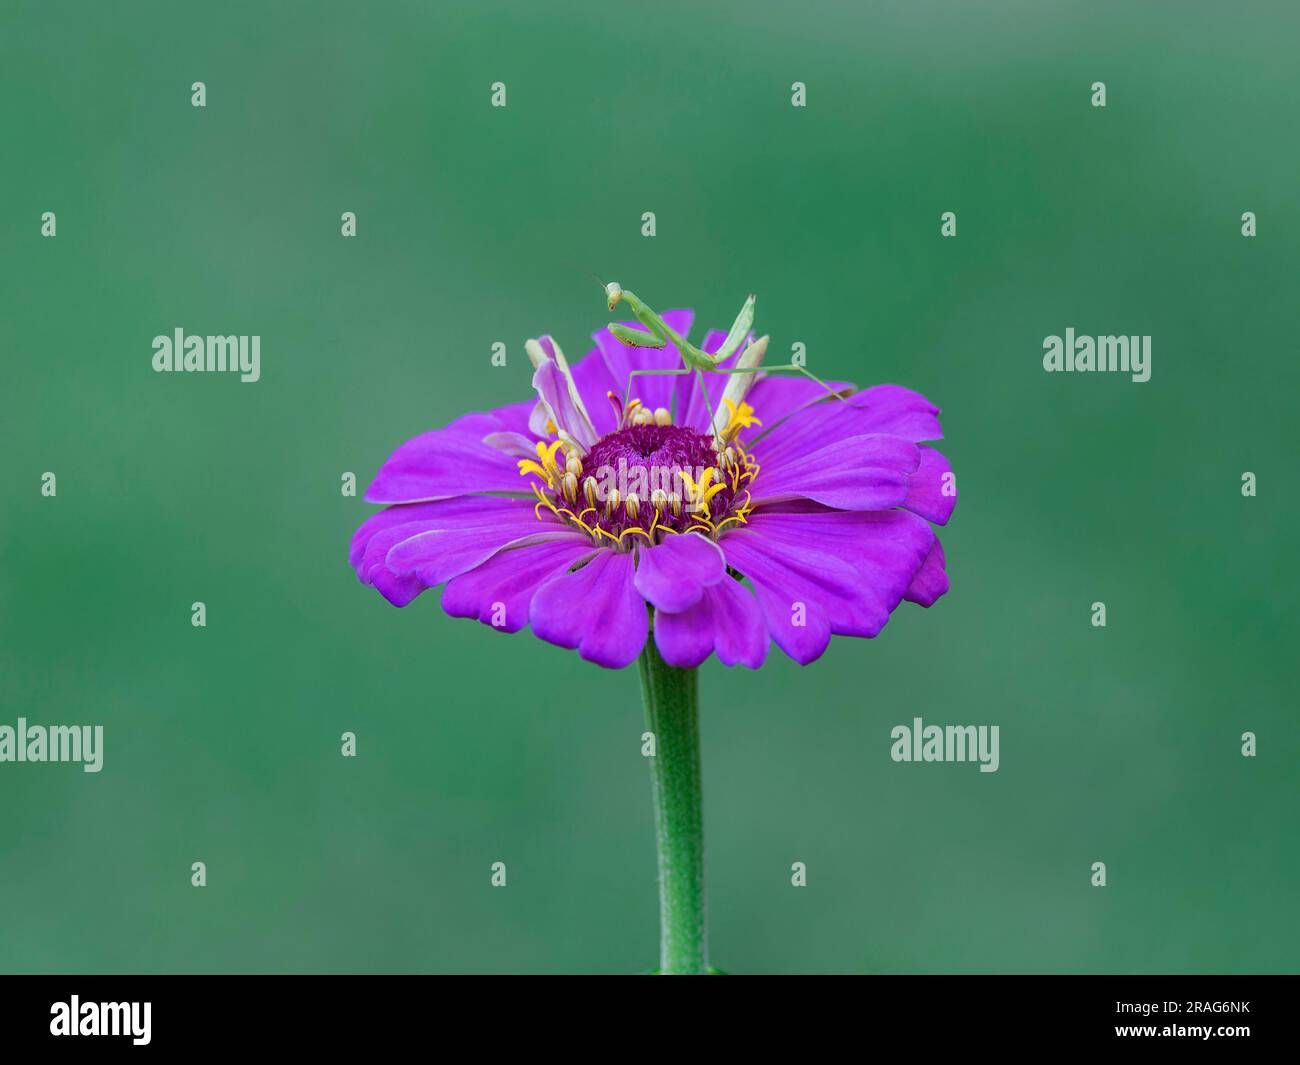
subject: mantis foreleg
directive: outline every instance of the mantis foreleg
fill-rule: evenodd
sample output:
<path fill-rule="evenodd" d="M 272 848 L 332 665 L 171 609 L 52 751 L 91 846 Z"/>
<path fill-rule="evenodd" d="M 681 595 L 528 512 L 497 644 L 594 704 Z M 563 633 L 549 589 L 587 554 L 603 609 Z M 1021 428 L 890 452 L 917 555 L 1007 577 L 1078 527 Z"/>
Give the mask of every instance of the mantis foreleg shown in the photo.
<path fill-rule="evenodd" d="M 749 332 L 754 320 L 754 307 L 756 299 L 755 295 L 750 294 L 743 306 L 723 343 L 712 356 L 713 361 L 718 362 L 724 361 L 736 351 Z"/>
<path fill-rule="evenodd" d="M 631 346 L 658 349 L 665 347 L 667 342 L 665 337 L 655 332 L 648 333 L 641 330 L 631 329 L 617 323 L 610 323 L 608 327 L 612 335 L 625 344 Z"/>
<path fill-rule="evenodd" d="M 714 358 L 701 351 L 682 337 L 645 303 L 629 291 L 620 291 L 620 297 L 632 310 L 635 316 L 659 342 L 649 340 L 644 333 L 611 324 L 610 328 L 614 335 L 624 342 L 638 346 L 659 348 L 670 342 L 676 347 L 688 366 L 711 365 Z"/>

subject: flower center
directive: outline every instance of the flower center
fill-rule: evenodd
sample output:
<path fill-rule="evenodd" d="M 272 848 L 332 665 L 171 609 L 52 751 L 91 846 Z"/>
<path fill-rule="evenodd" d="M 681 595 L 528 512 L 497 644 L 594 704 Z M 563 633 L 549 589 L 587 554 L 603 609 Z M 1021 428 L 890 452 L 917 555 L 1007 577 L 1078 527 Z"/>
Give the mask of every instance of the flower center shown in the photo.
<path fill-rule="evenodd" d="M 668 424 L 663 411 L 659 420 L 640 419 L 602 437 L 584 455 L 560 440 L 537 444 L 538 461 L 521 460 L 520 474 L 534 477 L 533 489 L 541 506 L 592 536 L 594 542 L 630 546 L 638 536 L 654 544 L 667 535 L 697 531 L 714 538 L 728 523 L 743 523 L 750 508 L 749 487 L 759 467 L 734 438 L 737 432 L 723 432 L 721 441 L 689 428 Z M 728 429 L 742 427 L 734 418 Z"/>

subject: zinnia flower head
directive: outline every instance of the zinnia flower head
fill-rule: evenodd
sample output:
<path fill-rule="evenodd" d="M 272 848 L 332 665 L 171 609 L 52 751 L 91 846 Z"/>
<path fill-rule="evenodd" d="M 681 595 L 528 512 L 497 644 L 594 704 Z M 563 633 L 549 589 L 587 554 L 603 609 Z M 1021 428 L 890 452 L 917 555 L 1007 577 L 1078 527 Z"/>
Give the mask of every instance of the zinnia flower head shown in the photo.
<path fill-rule="evenodd" d="M 670 666 L 696 667 L 714 653 L 725 665 L 761 666 L 772 641 L 801 665 L 820 657 L 833 634 L 874 638 L 903 599 L 928 607 L 948 590 L 944 555 L 932 525 L 945 525 L 956 503 L 951 470 L 942 453 L 922 443 L 941 439 L 938 410 L 920 394 L 892 384 L 859 390 L 835 381 L 835 397 L 804 376 L 704 374 L 702 392 L 698 374 L 631 376 L 632 369 L 680 369 L 677 349 L 627 346 L 605 328 L 594 335 L 597 347 L 571 366 L 550 336 L 528 341 L 536 398 L 484 413 L 471 413 L 403 444 L 385 461 L 365 497 L 388 507 L 362 523 L 352 540 L 350 560 L 359 577 L 398 607 L 441 584 L 443 610 L 513 633 L 529 624 L 536 635 L 607 668 L 622 668 L 635 660 L 649 637 Z M 662 316 L 679 335 L 687 337 L 694 314 L 682 309 Z M 726 334 L 712 330 L 700 348 L 717 352 Z"/>

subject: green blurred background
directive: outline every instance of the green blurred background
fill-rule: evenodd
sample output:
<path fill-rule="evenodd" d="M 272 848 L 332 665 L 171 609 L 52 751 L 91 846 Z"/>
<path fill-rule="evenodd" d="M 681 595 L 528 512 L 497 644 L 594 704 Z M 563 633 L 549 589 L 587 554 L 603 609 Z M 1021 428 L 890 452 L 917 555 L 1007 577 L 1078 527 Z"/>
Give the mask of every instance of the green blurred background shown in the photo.
<path fill-rule="evenodd" d="M 528 397 L 524 338 L 549 330 L 576 356 L 606 318 L 591 273 L 618 278 L 661 306 L 695 305 L 698 327 L 726 323 L 750 289 L 778 353 L 799 339 L 821 375 L 917 387 L 941 406 L 962 500 L 945 534 L 953 591 L 929 612 L 906 603 L 876 641 L 842 639 L 805 670 L 775 652 L 759 674 L 707 664 L 701 674 L 712 959 L 730 972 L 1291 971 L 1297 968 L 1296 494 L 1294 490 L 1300 77 L 1296 5 L 712 3 L 0 4 L 2 454 L 0 723 L 103 723 L 106 767 L 0 764 L 0 968 L 9 971 L 645 971 L 655 964 L 657 907 L 649 783 L 636 669 L 607 673 L 541 641 L 442 616 L 434 593 L 399 612 L 357 582 L 344 557 L 351 531 L 374 508 L 339 493 L 345 470 L 364 486 L 399 442 L 463 413 Z M 262 335 L 262 381 L 151 372 L 151 337 L 175 329 Z M 1001 726 L 1001 769 L 891 763 L 889 729 L 918 715 L 928 722 Z M 1153 335 L 1153 380 L 1043 373 L 1042 339 L 1065 331 Z M 358 733 L 358 758 L 339 757 L 342 731 Z M 794 860 L 808 863 L 808 888 L 789 886 Z M 791 82 L 807 82 L 808 107 L 790 107 Z M 958 238 L 938 235 L 945 210 L 958 213 Z M 58 238 L 39 236 L 45 210 L 58 212 Z M 192 601 L 207 602 L 208 628 L 190 626 Z M 208 887 L 190 887 L 192 861 L 207 862 Z M 1240 756 L 1244 730 L 1258 733 L 1258 758 Z M 488 885 L 496 860 L 509 866 L 508 888 Z M 496 80 L 508 85 L 508 108 L 488 106 Z M 657 212 L 658 236 L 640 236 L 642 211 Z M 40 496 L 42 472 L 57 472 L 58 497 Z M 194 80 L 207 83 L 207 109 L 189 105 Z M 489 365 L 495 340 L 510 346 L 505 369 Z M 1258 238 L 1240 236 L 1245 210 L 1258 214 Z M 1258 474 L 1258 498 L 1240 495 L 1245 470 Z M 347 210 L 359 215 L 355 240 L 338 233 Z M 1089 624 L 1095 600 L 1108 604 L 1108 627 Z M 1088 103 L 1095 80 L 1107 83 L 1106 109 Z M 1109 886 L 1090 886 L 1096 860 L 1107 862 Z"/>

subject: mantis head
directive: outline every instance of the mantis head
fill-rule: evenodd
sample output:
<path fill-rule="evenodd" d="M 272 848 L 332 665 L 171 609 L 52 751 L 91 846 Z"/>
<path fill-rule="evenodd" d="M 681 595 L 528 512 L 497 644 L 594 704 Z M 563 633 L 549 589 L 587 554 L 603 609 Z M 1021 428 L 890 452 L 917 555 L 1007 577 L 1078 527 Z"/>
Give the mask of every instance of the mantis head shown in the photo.
<path fill-rule="evenodd" d="M 623 290 L 618 282 L 614 281 L 604 284 L 604 289 L 606 294 L 608 310 L 613 312 L 623 297 Z"/>

